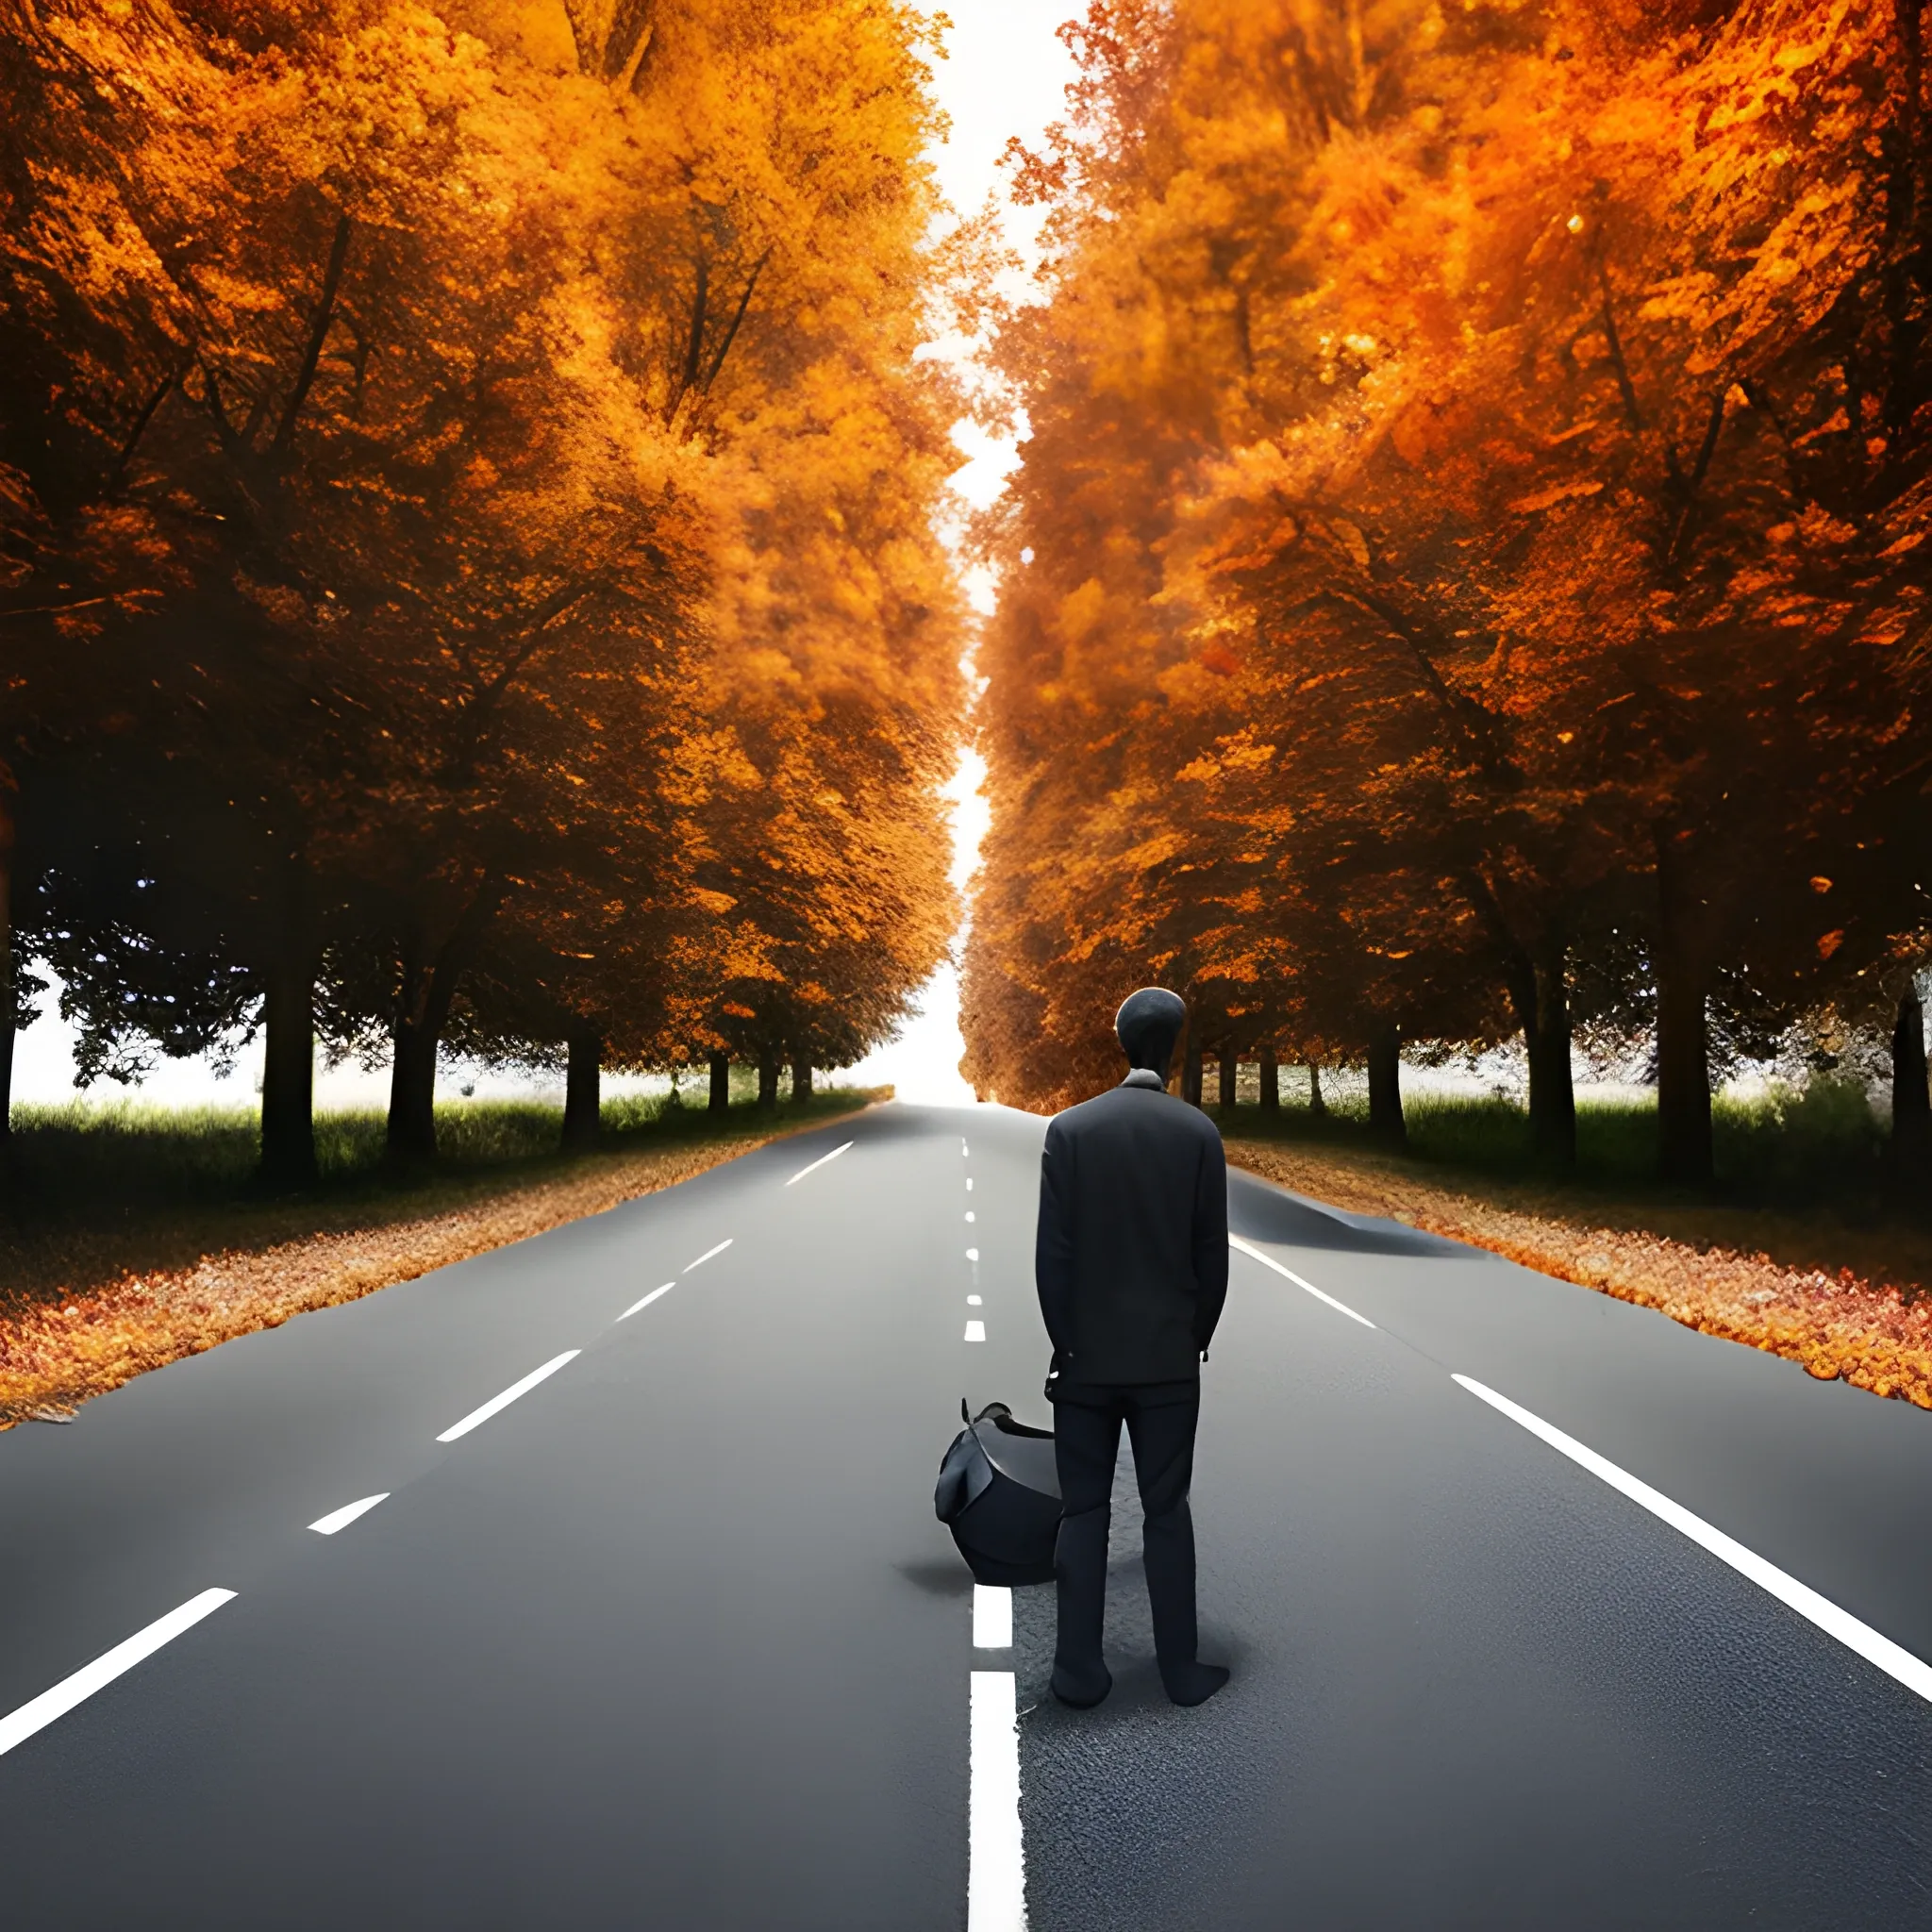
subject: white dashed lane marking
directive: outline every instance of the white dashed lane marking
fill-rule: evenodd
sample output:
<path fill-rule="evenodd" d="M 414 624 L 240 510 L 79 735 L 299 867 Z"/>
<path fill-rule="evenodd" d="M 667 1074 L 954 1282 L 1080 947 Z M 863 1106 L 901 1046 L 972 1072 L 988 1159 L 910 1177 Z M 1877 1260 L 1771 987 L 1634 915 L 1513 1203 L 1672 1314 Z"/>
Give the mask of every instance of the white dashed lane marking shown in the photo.
<path fill-rule="evenodd" d="M 1229 1245 L 1282 1276 L 1326 1305 L 1364 1326 L 1374 1329 L 1377 1324 L 1318 1288 L 1240 1237 L 1229 1235 Z"/>
<path fill-rule="evenodd" d="M 847 1141 L 799 1171 L 788 1179 L 784 1186 L 790 1187 L 847 1151 L 855 1143 Z"/>
<path fill-rule="evenodd" d="M 641 1297 L 620 1314 L 614 1321 L 622 1321 L 627 1319 L 654 1302 L 675 1286 L 675 1282 L 670 1282 L 662 1285 Z"/>
<path fill-rule="evenodd" d="M 1005 1649 L 1012 1646 L 1012 1595 L 1009 1588 L 974 1584 L 974 1591 L 973 1646 L 981 1649 Z"/>
<path fill-rule="evenodd" d="M 65 1714 L 236 1596 L 235 1591 L 218 1588 L 207 1590 L 148 1625 L 0 1720 L 0 1756 L 5 1754 Z"/>
<path fill-rule="evenodd" d="M 391 1492 L 381 1492 L 344 1506 L 325 1515 L 308 1525 L 312 1531 L 325 1536 L 333 1536 L 387 1499 Z"/>
<path fill-rule="evenodd" d="M 727 1238 L 688 1264 L 682 1272 L 688 1273 L 725 1251 L 733 1242 L 732 1238 Z"/>
<path fill-rule="evenodd" d="M 970 1785 L 968 1932 L 1023 1932 L 1025 1925 L 1024 1848 L 1020 1809 L 1020 1776 L 1015 1674 L 974 1670 L 970 1674 Z"/>
<path fill-rule="evenodd" d="M 435 1439 L 440 1442 L 454 1441 L 491 1418 L 578 1356 L 582 1350 L 573 1349 L 558 1355 L 470 1413 Z"/>

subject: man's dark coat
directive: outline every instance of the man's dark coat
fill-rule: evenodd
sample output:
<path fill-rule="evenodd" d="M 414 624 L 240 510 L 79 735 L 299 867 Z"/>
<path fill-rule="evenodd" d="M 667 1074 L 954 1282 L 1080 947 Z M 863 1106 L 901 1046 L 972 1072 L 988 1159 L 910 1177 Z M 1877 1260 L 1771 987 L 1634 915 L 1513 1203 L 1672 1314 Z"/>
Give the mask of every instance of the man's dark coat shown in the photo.
<path fill-rule="evenodd" d="M 1056 1116 L 1046 1130 L 1037 1236 L 1036 1282 L 1042 1313 L 1063 1381 L 1087 1385 L 1130 1385 L 1194 1379 L 1224 1304 L 1228 1274 L 1225 1159 L 1218 1130 L 1202 1111 L 1165 1091 L 1149 1073 Z"/>

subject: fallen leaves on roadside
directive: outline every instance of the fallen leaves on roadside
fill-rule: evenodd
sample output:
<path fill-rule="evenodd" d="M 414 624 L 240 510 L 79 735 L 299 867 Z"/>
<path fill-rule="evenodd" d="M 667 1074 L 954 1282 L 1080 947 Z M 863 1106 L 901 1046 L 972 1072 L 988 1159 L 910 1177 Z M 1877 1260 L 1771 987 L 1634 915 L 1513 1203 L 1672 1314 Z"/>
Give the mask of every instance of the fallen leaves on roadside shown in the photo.
<path fill-rule="evenodd" d="M 1852 1271 L 1797 1267 L 1740 1248 L 1674 1240 L 1651 1230 L 1595 1225 L 1586 1208 L 1561 1217 L 1496 1205 L 1409 1173 L 1382 1158 L 1357 1159 L 1258 1141 L 1229 1139 L 1229 1159 L 1296 1191 L 1352 1211 L 1378 1215 L 1495 1252 L 1527 1268 L 1658 1310 L 1689 1327 L 1788 1357 L 1820 1379 L 1841 1378 L 1858 1387 L 1932 1409 L 1932 1296 Z"/>
<path fill-rule="evenodd" d="M 129 1274 L 60 1301 L 34 1306 L 0 1320 L 0 1429 L 25 1421 L 71 1422 L 75 1404 L 121 1385 L 142 1373 L 303 1313 L 351 1300 L 692 1177 L 761 1143 L 762 1140 L 737 1139 L 605 1158 L 558 1178 L 510 1185 L 456 1208 L 298 1238 L 262 1247 L 209 1253 L 191 1267 Z"/>

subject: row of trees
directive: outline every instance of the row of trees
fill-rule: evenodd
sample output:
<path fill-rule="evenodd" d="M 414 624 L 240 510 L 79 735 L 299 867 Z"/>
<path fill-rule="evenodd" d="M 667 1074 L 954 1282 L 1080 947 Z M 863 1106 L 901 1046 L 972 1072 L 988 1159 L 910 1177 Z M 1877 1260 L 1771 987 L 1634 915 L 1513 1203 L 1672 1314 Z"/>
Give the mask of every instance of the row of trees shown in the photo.
<path fill-rule="evenodd" d="M 1525 1042 L 1537 1143 L 1557 1158 L 1574 1154 L 1573 1041 L 1578 1030 L 1653 1042 L 1665 1174 L 1693 1183 L 1710 1174 L 1712 1078 L 1806 1024 L 1826 1044 L 1874 1026 L 1896 1034 L 1896 1131 L 1923 1160 L 1931 1125 L 1916 978 L 1932 924 L 1932 673 L 1925 594 L 1932 515 L 1932 154 L 1919 0 L 1494 0 L 1447 9 L 1415 0 L 1099 0 L 1068 34 L 1084 75 L 1046 153 L 1013 152 L 1017 191 L 1050 205 L 1044 299 L 1003 329 L 996 361 L 1031 425 L 1017 485 L 984 534 L 1005 586 L 983 661 L 994 818 L 967 964 L 968 1073 L 983 1092 L 1053 1104 L 1108 1076 L 1111 1001 L 1150 975 L 1187 991 L 1210 1053 L 1369 1063 L 1377 1121 L 1399 1131 L 1396 1058 L 1404 1043 Z"/>
<path fill-rule="evenodd" d="M 504 1060 L 568 1051 L 573 1126 L 594 1125 L 597 1069 L 713 1056 L 838 1066 L 877 1042 L 941 956 L 953 916 L 940 798 L 958 736 L 960 601 L 934 531 L 958 406 L 939 368 L 915 357 L 971 266 L 932 245 L 930 25 L 890 0 L 0 0 L 0 1124 L 13 1036 L 57 974 L 89 1078 L 264 1032 L 263 1165 L 281 1183 L 312 1175 L 311 1075 L 317 1046 L 391 1056 L 391 1150 L 433 1152 L 436 1060 L 445 1043 Z"/>

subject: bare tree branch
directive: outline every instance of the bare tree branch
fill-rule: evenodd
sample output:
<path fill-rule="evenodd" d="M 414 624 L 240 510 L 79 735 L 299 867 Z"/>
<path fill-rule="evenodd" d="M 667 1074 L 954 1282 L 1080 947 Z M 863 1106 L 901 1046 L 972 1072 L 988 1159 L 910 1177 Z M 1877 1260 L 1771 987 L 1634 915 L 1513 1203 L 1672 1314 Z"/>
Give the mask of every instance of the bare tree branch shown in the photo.
<path fill-rule="evenodd" d="M 707 317 L 709 268 L 708 257 L 700 252 L 696 263 L 696 278 L 685 363 L 678 384 L 665 409 L 664 420 L 668 423 L 675 418 L 686 396 L 696 384 L 702 364 L 703 339 Z"/>
<path fill-rule="evenodd" d="M 1707 473 L 1723 425 L 1727 388 L 1721 387 L 1712 397 L 1704 435 L 1690 477 L 1684 481 L 1680 493 L 1682 500 L 1664 558 L 1666 565 L 1675 562 L 1685 542 L 1696 506 L 1698 492 Z"/>
<path fill-rule="evenodd" d="M 240 438 L 228 418 L 221 397 L 219 383 L 212 365 L 204 358 L 197 358 L 204 381 L 204 402 L 215 421 L 219 439 L 225 453 L 232 458 L 240 448 Z"/>
<path fill-rule="evenodd" d="M 165 374 L 139 410 L 106 481 L 106 492 L 111 494 L 119 489 L 138 445 L 165 397 L 182 378 L 192 361 L 192 352 Z"/>
<path fill-rule="evenodd" d="M 700 388 L 700 393 L 708 393 L 716 378 L 742 324 L 762 269 L 770 259 L 774 248 L 769 245 L 754 265 L 726 332 L 711 361 Z"/>
<path fill-rule="evenodd" d="M 297 376 L 271 445 L 271 452 L 278 456 L 287 451 L 316 374 L 324 343 L 334 316 L 335 305 L 351 233 L 351 223 L 346 213 L 339 214 L 321 290 L 314 311 L 312 326 Z"/>
<path fill-rule="evenodd" d="M 1614 317 L 1611 294 L 1606 267 L 1599 261 L 1598 275 L 1601 296 L 1601 318 L 1627 420 L 1633 431 L 1641 434 L 1645 426 Z"/>

